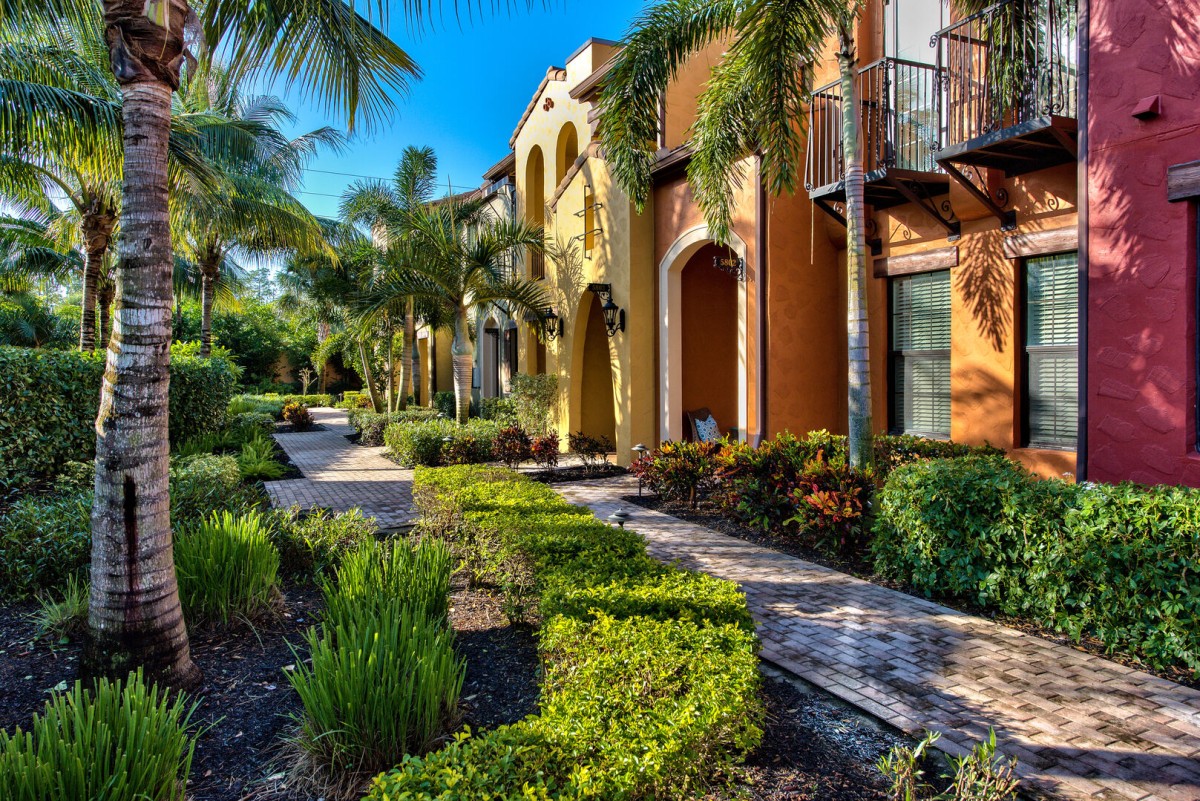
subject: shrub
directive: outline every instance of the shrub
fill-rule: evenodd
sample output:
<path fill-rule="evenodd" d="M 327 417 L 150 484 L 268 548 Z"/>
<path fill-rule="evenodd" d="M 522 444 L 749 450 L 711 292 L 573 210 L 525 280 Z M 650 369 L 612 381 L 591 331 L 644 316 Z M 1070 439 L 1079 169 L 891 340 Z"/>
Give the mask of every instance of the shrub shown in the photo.
<path fill-rule="evenodd" d="M 357 508 L 343 513 L 332 514 L 322 508 L 303 514 L 297 506 L 276 512 L 276 524 L 272 529 L 272 540 L 280 556 L 281 573 L 293 576 L 320 576 L 339 565 L 346 554 L 373 540 L 378 530 L 373 518 L 365 518 Z"/>
<path fill-rule="evenodd" d="M 824 439 L 825 432 L 818 432 L 811 442 L 809 438 L 801 439 L 786 431 L 754 448 L 744 443 L 731 443 L 721 451 L 719 476 L 721 485 L 718 501 L 726 512 L 736 519 L 764 530 L 781 530 L 796 515 L 796 500 L 793 494 L 805 465 L 815 457 L 817 450 L 815 441 Z"/>
<path fill-rule="evenodd" d="M 103 354 L 86 354 L 75 351 L 0 347 L 0 440 L 0 484 L 18 488 L 54 476 L 66 462 L 88 458 L 95 452 L 95 428 L 104 362 Z M 220 428 L 225 419 L 226 409 L 237 379 L 237 369 L 226 358 L 199 359 L 174 348 L 171 366 L 170 433 L 173 442 Z"/>
<path fill-rule="evenodd" d="M 926 593 L 963 598 L 1010 615 L 1026 617 L 1076 638 L 1095 636 L 1110 649 L 1138 657 L 1157 669 L 1184 667 L 1200 676 L 1200 561 L 1195 532 L 1200 530 L 1200 491 L 1176 487 L 1146 487 L 1132 484 L 1076 485 L 1057 480 L 1038 480 L 1008 460 L 996 457 L 971 457 L 906 465 L 894 471 L 879 495 L 874 548 L 877 569 Z"/>
<path fill-rule="evenodd" d="M 939 793 L 925 779 L 925 772 L 921 767 L 933 745 L 941 736 L 937 733 L 929 733 L 914 747 L 895 745 L 890 753 L 880 759 L 877 764 L 880 771 L 891 784 L 890 797 L 902 801 L 1007 801 L 1018 798 L 1018 781 L 1015 774 L 1016 759 L 998 755 L 994 729 L 989 731 L 988 738 L 960 757 L 945 756 L 951 777 L 951 784 Z"/>
<path fill-rule="evenodd" d="M 28 496 L 15 503 L 0 519 L 0 595 L 13 599 L 27 598 L 39 592 L 64 587 L 70 578 L 81 573 L 90 559 L 92 493 L 90 489 L 54 496 Z"/>
<path fill-rule="evenodd" d="M 226 425 L 226 431 L 230 432 L 233 436 L 244 441 L 253 438 L 257 433 L 268 437 L 275 432 L 275 419 L 272 414 L 251 411 L 230 415 Z"/>
<path fill-rule="evenodd" d="M 700 498 L 708 494 L 715 486 L 717 477 L 718 457 L 721 447 L 720 443 L 690 442 L 673 442 L 667 441 L 655 450 L 636 460 L 630 468 L 648 487 L 666 500 L 684 502 L 695 508 Z"/>
<path fill-rule="evenodd" d="M 976 446 L 966 445 L 945 440 L 937 440 L 907 435 L 877 435 L 874 440 L 875 473 L 879 481 L 885 479 L 890 472 L 897 467 L 914 462 L 948 458 L 960 458 L 970 456 L 1003 456 L 1006 452 L 990 445 Z"/>
<path fill-rule="evenodd" d="M 288 394 L 283 396 L 282 400 L 284 404 L 297 403 L 309 407 L 333 407 L 333 402 L 332 395 L 328 394 Z"/>
<path fill-rule="evenodd" d="M 227 414 L 231 416 L 246 413 L 266 414 L 277 420 L 281 419 L 284 405 L 283 399 L 278 397 L 268 397 L 260 395 L 251 395 L 245 394 L 236 396 L 231 400 L 227 408 Z"/>
<path fill-rule="evenodd" d="M 851 467 L 843 461 L 827 461 L 819 451 L 816 458 L 806 464 L 791 494 L 796 505 L 796 515 L 783 523 L 796 523 L 812 539 L 815 546 L 826 553 L 858 558 L 866 553 L 869 540 L 869 528 L 866 517 L 874 488 L 874 484 L 871 474 Z"/>
<path fill-rule="evenodd" d="M 76 682 L 72 690 L 52 696 L 40 714 L 35 714 L 28 732 L 18 727 L 12 735 L 0 730 L 0 785 L 10 801 L 44 801 L 48 799 L 142 799 L 149 801 L 183 801 L 197 736 L 188 732 L 196 706 L 188 706 L 185 698 L 154 686 L 146 687 L 140 672 L 131 674 L 125 682 L 99 679 L 93 691 Z"/>
<path fill-rule="evenodd" d="M 488 397 L 479 399 L 480 418 L 494 421 L 506 426 L 516 424 L 516 412 L 514 402 L 509 398 Z"/>
<path fill-rule="evenodd" d="M 517 373 L 512 376 L 510 382 L 510 397 L 518 426 L 532 436 L 546 435 L 551 432 L 552 414 L 558 395 L 558 376 L 553 374 L 528 375 Z"/>
<path fill-rule="evenodd" d="M 595 437 L 579 432 L 569 435 L 568 442 L 569 449 L 579 457 L 586 472 L 593 472 L 602 463 L 607 464 L 607 454 L 613 450 L 613 442 L 606 436 Z"/>
<path fill-rule="evenodd" d="M 232 456 L 205 455 L 173 459 L 170 474 L 172 520 L 178 524 L 203 519 L 215 511 L 240 511 L 257 505 L 261 497 L 258 490 L 243 485 L 238 461 Z"/>
<path fill-rule="evenodd" d="M 384 434 L 388 425 L 395 423 L 421 422 L 438 419 L 439 413 L 433 409 L 411 408 L 406 410 L 389 414 L 377 413 L 371 410 L 351 410 L 349 417 L 350 424 L 360 433 L 359 444 L 366 446 L 384 446 Z"/>
<path fill-rule="evenodd" d="M 369 395 L 358 391 L 345 391 L 341 400 L 336 407 L 350 410 L 355 409 L 371 409 L 373 412 L 373 406 Z"/>
<path fill-rule="evenodd" d="M 315 422 L 311 412 L 303 404 L 292 402 L 285 405 L 282 412 L 283 420 L 291 425 L 295 431 L 301 432 L 309 430 L 314 426 Z"/>
<path fill-rule="evenodd" d="M 498 431 L 494 442 L 493 451 L 493 458 L 512 468 L 530 459 L 532 455 L 530 439 L 526 433 L 517 426 L 509 426 Z"/>
<path fill-rule="evenodd" d="M 557 432 L 549 431 L 550 432 L 532 437 L 531 442 L 530 454 L 532 459 L 541 469 L 548 470 L 557 467 L 560 453 L 560 444 Z"/>
<path fill-rule="evenodd" d="M 475 546 L 490 549 L 497 580 L 519 579 L 518 572 L 529 568 L 544 622 L 540 634 L 545 677 L 539 714 L 478 736 L 460 735 L 449 746 L 425 757 L 408 757 L 396 769 L 375 779 L 368 797 L 374 801 L 390 798 L 599 798 L 612 799 L 701 797 L 710 776 L 726 771 L 761 738 L 756 643 L 744 599 L 734 584 L 659 564 L 646 555 L 644 541 L 632 531 L 604 526 L 586 510 L 566 504 L 549 488 L 494 467 L 463 467 L 418 471 L 414 485 L 424 511 L 429 503 L 458 505 L 461 536 Z"/>
<path fill-rule="evenodd" d="M 277 576 L 279 568 L 279 554 L 271 543 L 267 525 L 260 515 L 253 513 L 237 516 L 223 511 L 198 524 L 182 527 L 175 541 L 175 559 L 181 603 L 188 620 L 195 623 L 219 622 L 226 625 L 235 617 L 253 619 L 270 610 L 278 598 Z"/>
<path fill-rule="evenodd" d="M 237 465 L 242 478 L 247 481 L 265 481 L 279 479 L 286 471 L 285 466 L 276 460 L 276 448 L 274 443 L 271 439 L 264 437 L 257 437 L 243 444 L 240 454 L 237 458 Z"/>
<path fill-rule="evenodd" d="M 433 399 L 433 407 L 440 415 L 446 418 L 454 418 L 456 415 L 456 399 L 454 391 L 441 391 L 434 393 Z"/>
<path fill-rule="evenodd" d="M 87 491 L 94 489 L 95 471 L 95 461 L 74 461 L 65 463 L 55 479 L 54 485 L 54 492 L 58 494 L 66 494 Z"/>
<path fill-rule="evenodd" d="M 297 669 L 287 677 L 301 698 L 305 710 L 297 743 L 315 763 L 335 774 L 382 770 L 395 764 L 405 753 L 425 751 L 454 715 L 465 672 L 465 663 L 454 654 L 452 629 L 448 625 L 450 557 L 445 545 L 428 540 L 415 546 L 400 540 L 384 544 L 371 543 L 349 554 L 337 571 L 337 580 L 324 583 L 326 613 L 321 626 L 310 629 L 306 637 L 312 665 L 296 658 Z"/>
<path fill-rule="evenodd" d="M 487 462 L 491 457 L 495 438 L 500 428 L 493 421 L 471 420 L 465 427 L 452 420 L 439 419 L 422 422 L 404 423 L 389 425 L 385 432 L 385 443 L 391 454 L 402 464 L 409 466 L 434 466 L 442 464 L 466 464 Z"/>

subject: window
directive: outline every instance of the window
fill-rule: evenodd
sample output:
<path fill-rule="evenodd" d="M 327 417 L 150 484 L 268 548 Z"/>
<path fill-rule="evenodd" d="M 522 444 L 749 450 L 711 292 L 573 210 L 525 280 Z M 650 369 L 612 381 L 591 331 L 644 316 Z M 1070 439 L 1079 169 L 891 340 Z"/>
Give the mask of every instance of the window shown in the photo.
<path fill-rule="evenodd" d="M 951 328 L 950 271 L 942 271 L 892 278 L 891 348 L 893 429 L 900 433 L 946 438 L 950 436 L 950 332 Z"/>
<path fill-rule="evenodd" d="M 1025 273 L 1025 376 L 1026 446 L 1060 449 L 1075 449 L 1078 424 L 1078 261 L 1076 252 L 1027 259 Z"/>

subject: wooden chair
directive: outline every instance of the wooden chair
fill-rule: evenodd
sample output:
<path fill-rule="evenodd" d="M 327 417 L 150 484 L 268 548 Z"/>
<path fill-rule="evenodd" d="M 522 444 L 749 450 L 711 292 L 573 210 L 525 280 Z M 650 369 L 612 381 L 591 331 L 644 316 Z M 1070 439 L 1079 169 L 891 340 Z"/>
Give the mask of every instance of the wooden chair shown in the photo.
<path fill-rule="evenodd" d="M 687 440 L 693 442 L 698 442 L 703 441 L 699 429 L 698 424 L 711 418 L 715 421 L 711 412 L 706 406 L 695 410 L 685 412 L 687 424 L 686 435 Z M 719 440 L 723 433 L 718 425 L 715 435 L 710 436 L 710 441 L 714 441 Z"/>

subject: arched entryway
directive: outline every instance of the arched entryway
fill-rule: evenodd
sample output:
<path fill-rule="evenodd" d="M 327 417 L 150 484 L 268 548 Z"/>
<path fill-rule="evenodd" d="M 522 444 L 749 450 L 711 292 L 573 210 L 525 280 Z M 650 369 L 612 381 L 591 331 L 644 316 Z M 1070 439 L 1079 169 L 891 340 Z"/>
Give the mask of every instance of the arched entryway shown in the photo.
<path fill-rule="evenodd" d="M 600 301 L 593 293 L 586 293 L 579 313 L 584 317 L 577 326 L 577 339 L 581 334 L 582 342 L 576 344 L 572 383 L 578 381 L 579 408 L 577 418 L 572 421 L 573 427 L 592 437 L 604 436 L 615 443 L 616 435 L 615 397 L 610 342 L 604 322 Z"/>
<path fill-rule="evenodd" d="M 680 441 L 685 435 L 685 412 L 708 407 L 723 431 L 736 430 L 738 437 L 745 439 L 748 427 L 751 360 L 749 332 L 753 330 L 748 288 L 754 277 L 752 268 L 747 264 L 748 281 L 741 281 L 714 266 L 713 256 L 747 259 L 748 251 L 745 241 L 731 231 L 729 248 L 718 247 L 704 224 L 685 231 L 671 246 L 659 264 L 661 334 L 660 339 L 660 438 Z"/>
<path fill-rule="evenodd" d="M 483 327 L 480 343 L 480 384 L 481 396 L 485 398 L 499 397 L 501 393 L 501 332 L 498 324 L 494 317 L 489 317 Z"/>
<path fill-rule="evenodd" d="M 681 426 L 688 412 L 708 408 L 724 432 L 739 426 L 738 325 L 738 281 L 734 276 L 713 267 L 714 258 L 730 258 L 730 250 L 710 243 L 698 249 L 687 261 L 681 270 L 680 283 L 682 348 Z"/>

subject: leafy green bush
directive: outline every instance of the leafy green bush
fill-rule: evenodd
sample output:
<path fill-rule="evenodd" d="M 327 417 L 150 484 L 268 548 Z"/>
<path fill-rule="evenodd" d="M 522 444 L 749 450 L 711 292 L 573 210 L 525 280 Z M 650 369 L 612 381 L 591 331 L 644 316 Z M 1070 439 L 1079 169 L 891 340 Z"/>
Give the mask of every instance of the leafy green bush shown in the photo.
<path fill-rule="evenodd" d="M 796 506 L 796 515 L 783 523 L 796 523 L 817 548 L 825 552 L 851 558 L 859 558 L 866 554 L 869 539 L 868 512 L 874 487 L 874 483 L 871 473 L 853 468 L 843 460 L 827 461 L 821 451 L 815 458 L 806 464 L 791 495 Z"/>
<path fill-rule="evenodd" d="M 439 412 L 433 409 L 411 408 L 406 410 L 389 414 L 379 413 L 366 409 L 349 411 L 349 422 L 360 434 L 359 444 L 366 446 L 380 446 L 384 444 L 384 433 L 388 425 L 396 423 L 422 422 L 439 419 Z"/>
<path fill-rule="evenodd" d="M 72 461 L 64 464 L 55 479 L 53 487 L 55 493 L 60 494 L 88 491 L 94 489 L 95 471 L 95 461 Z"/>
<path fill-rule="evenodd" d="M 254 619 L 268 611 L 278 598 L 277 576 L 279 568 L 279 555 L 271 543 L 266 522 L 256 512 L 238 516 L 224 511 L 196 524 L 180 527 L 175 538 L 175 561 L 181 602 L 187 619 L 193 623 L 229 623 L 232 618 Z"/>
<path fill-rule="evenodd" d="M 332 407 L 334 402 L 331 394 L 310 394 L 306 395 L 294 394 L 283 395 L 282 400 L 284 404 L 296 403 L 310 408 L 317 407 Z"/>
<path fill-rule="evenodd" d="M 271 436 L 275 430 L 275 419 L 273 414 L 251 411 L 229 415 L 225 430 L 244 441 L 253 438 L 255 434 L 260 433 L 265 436 Z"/>
<path fill-rule="evenodd" d="M 373 409 L 369 395 L 358 391 L 345 391 L 341 400 L 336 404 L 337 408 L 352 410 L 353 409 Z"/>
<path fill-rule="evenodd" d="M 522 570 L 531 570 L 543 620 L 540 636 L 545 671 L 540 713 L 515 724 L 474 736 L 462 735 L 444 749 L 424 757 L 409 757 L 394 770 L 375 779 L 368 797 L 374 801 L 395 798 L 429 799 L 678 798 L 703 796 L 707 780 L 726 771 L 761 738 L 756 643 L 744 598 L 733 584 L 657 563 L 646 554 L 644 541 L 633 531 L 605 526 L 584 509 L 569 505 L 548 488 L 499 468 L 474 466 L 418 471 L 414 487 L 423 512 L 453 503 L 461 511 L 444 519 L 460 521 L 458 536 L 472 547 L 492 549 L 491 567 L 498 581 L 518 581 Z"/>
<path fill-rule="evenodd" d="M 99 679 L 93 692 L 77 681 L 72 689 L 48 699 L 42 713 L 35 714 L 28 732 L 18 727 L 12 735 L 0 730 L 0 785 L 9 801 L 47 801 L 51 799 L 144 799 L 148 801 L 182 801 L 197 737 L 188 731 L 196 706 L 189 707 L 183 697 L 154 686 L 147 688 L 139 670 L 123 682 Z"/>
<path fill-rule="evenodd" d="M 433 407 L 442 416 L 448 418 L 454 418 L 456 414 L 456 399 L 454 391 L 441 391 L 434 393 L 433 399 Z"/>
<path fill-rule="evenodd" d="M 310 629 L 306 638 L 311 657 L 310 666 L 300 659 L 288 678 L 305 707 L 297 743 L 314 763 L 335 775 L 377 771 L 395 765 L 405 754 L 426 750 L 454 716 L 465 673 L 465 663 L 453 651 L 453 631 L 448 624 L 450 554 L 443 544 L 426 540 L 414 546 L 402 540 L 382 544 L 371 542 L 348 555 L 337 570 L 337 579 L 324 584 L 326 611 L 321 626 Z"/>
<path fill-rule="evenodd" d="M 744 443 L 730 443 L 720 452 L 720 492 L 716 497 L 726 514 L 745 523 L 767 530 L 786 530 L 786 523 L 797 514 L 794 490 L 806 465 L 816 457 L 821 444 L 829 437 L 828 432 L 818 432 L 801 439 L 786 431 L 769 440 L 765 440 L 756 448 Z"/>
<path fill-rule="evenodd" d="M 90 459 L 95 450 L 94 421 L 97 415 L 104 362 L 104 354 L 86 354 L 75 351 L 0 347 L 0 448 L 0 486 L 21 487 L 54 476 L 66 462 Z M 173 349 L 171 372 L 170 419 L 172 441 L 219 429 L 225 418 L 225 411 L 237 380 L 237 369 L 224 358 L 199 359 Z"/>
<path fill-rule="evenodd" d="M 180 524 L 197 521 L 207 517 L 214 511 L 240 511 L 250 509 L 258 505 L 261 499 L 261 491 L 243 484 L 237 459 L 230 456 L 202 455 L 173 459 L 170 474 L 171 509 L 173 523 Z"/>
<path fill-rule="evenodd" d="M 508 398 L 488 397 L 480 399 L 479 404 L 480 412 L 479 416 L 484 419 L 495 421 L 505 426 L 516 424 L 516 408 L 513 401 Z"/>
<path fill-rule="evenodd" d="M 90 559 L 92 491 L 88 489 L 54 496 L 28 496 L 17 502 L 0 519 L 0 596 L 15 599 L 27 598 L 41 591 L 54 590 L 65 586 L 70 577 L 80 574 Z"/>
<path fill-rule="evenodd" d="M 718 457 L 722 447 L 721 443 L 667 441 L 663 443 L 656 449 L 634 461 L 631 469 L 646 486 L 666 500 L 689 503 L 692 508 L 696 507 L 699 500 L 716 487 L 719 462 Z"/>
<path fill-rule="evenodd" d="M 333 514 L 321 509 L 303 514 L 298 507 L 276 511 L 276 525 L 272 527 L 272 540 L 280 554 L 281 570 L 285 575 L 305 578 L 323 575 L 340 564 L 345 555 L 374 540 L 377 528 L 373 518 L 365 518 L 359 509 Z"/>
<path fill-rule="evenodd" d="M 553 409 L 558 396 L 558 376 L 553 374 L 527 375 L 518 373 L 512 376 L 510 382 L 510 397 L 518 426 L 532 436 L 545 435 L 551 431 Z"/>
<path fill-rule="evenodd" d="M 570 451 L 579 457 L 585 472 L 592 472 L 602 464 L 607 464 L 608 454 L 613 451 L 614 445 L 606 435 L 592 436 L 579 431 L 568 436 L 568 446 Z"/>
<path fill-rule="evenodd" d="M 261 395 L 244 394 L 233 397 L 227 407 L 227 415 L 232 416 L 247 413 L 266 414 L 271 416 L 274 421 L 282 418 L 282 411 L 285 404 L 283 398 L 275 396 L 269 397 Z"/>
<path fill-rule="evenodd" d="M 1025 617 L 1076 638 L 1095 636 L 1110 649 L 1132 655 L 1157 668 L 1185 668 L 1200 676 L 1200 553 L 1195 542 L 1200 526 L 1200 490 L 1175 487 L 1147 487 L 1133 484 L 1077 485 L 1058 480 L 1039 480 L 1008 460 L 997 457 L 971 457 L 905 465 L 895 470 L 879 494 L 874 547 L 877 569 L 926 593 L 962 598 L 1011 615 Z"/>
<path fill-rule="evenodd" d="M 970 456 L 1003 456 L 1006 452 L 990 445 L 976 446 L 966 445 L 945 440 L 937 440 L 907 435 L 877 435 L 874 439 L 875 474 L 881 482 L 890 472 L 901 465 L 934 459 L 959 458 Z"/>
<path fill-rule="evenodd" d="M 390 424 L 385 431 L 384 440 L 389 452 L 402 464 L 409 466 L 434 466 L 442 464 L 464 464 L 485 462 L 491 458 L 495 438 L 499 430 L 498 424 L 492 421 L 473 419 L 464 426 L 453 420 L 440 419 L 420 422 Z"/>

